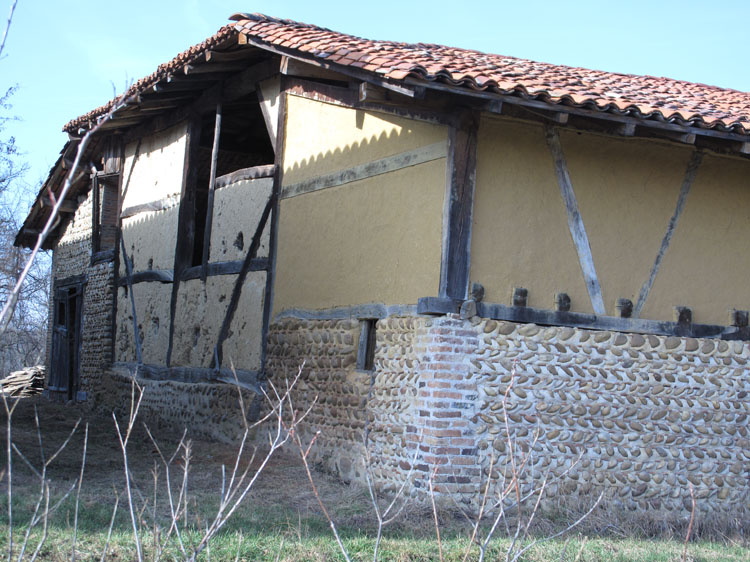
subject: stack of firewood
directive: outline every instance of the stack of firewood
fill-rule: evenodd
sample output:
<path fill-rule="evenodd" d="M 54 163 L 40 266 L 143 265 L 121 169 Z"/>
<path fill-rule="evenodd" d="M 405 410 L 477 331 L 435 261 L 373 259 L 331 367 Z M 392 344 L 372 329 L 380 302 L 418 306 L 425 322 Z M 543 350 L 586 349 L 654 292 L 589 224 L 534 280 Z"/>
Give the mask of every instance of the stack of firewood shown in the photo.
<path fill-rule="evenodd" d="M 38 365 L 13 372 L 5 378 L 0 381 L 0 391 L 11 397 L 27 397 L 36 395 L 41 393 L 44 388 L 46 369 L 44 365 Z"/>

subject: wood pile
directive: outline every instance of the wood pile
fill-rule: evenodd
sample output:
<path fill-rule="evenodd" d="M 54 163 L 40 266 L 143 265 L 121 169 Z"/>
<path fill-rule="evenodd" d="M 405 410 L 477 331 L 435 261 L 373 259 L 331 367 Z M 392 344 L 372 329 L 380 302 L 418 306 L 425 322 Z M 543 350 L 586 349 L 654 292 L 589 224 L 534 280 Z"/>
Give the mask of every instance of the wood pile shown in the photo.
<path fill-rule="evenodd" d="M 0 391 L 11 397 L 30 397 L 41 393 L 44 388 L 46 373 L 46 368 L 42 365 L 38 365 L 13 372 L 5 378 L 0 381 Z"/>

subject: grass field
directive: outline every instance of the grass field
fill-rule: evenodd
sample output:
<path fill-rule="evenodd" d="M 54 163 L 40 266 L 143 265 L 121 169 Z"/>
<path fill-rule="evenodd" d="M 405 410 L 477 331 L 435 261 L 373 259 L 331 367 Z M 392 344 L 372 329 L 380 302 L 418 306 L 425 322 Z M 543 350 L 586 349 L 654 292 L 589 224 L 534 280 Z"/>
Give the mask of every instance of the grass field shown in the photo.
<path fill-rule="evenodd" d="M 40 467 L 41 459 L 34 419 L 34 406 L 38 411 L 46 456 L 58 447 L 80 416 L 89 429 L 86 466 L 80 495 L 76 560 L 101 560 L 117 495 L 120 499 L 106 554 L 107 560 L 131 560 L 137 557 L 127 505 L 122 457 L 112 419 L 38 399 L 24 399 L 13 416 L 13 442 L 34 466 Z M 326 520 L 321 514 L 298 457 L 290 450 L 275 456 L 246 500 L 199 558 L 203 560 L 343 560 Z M 528 551 L 522 560 L 649 561 L 683 560 L 683 538 L 677 529 L 672 536 L 648 537 L 654 525 L 638 525 L 638 517 L 623 525 L 593 515 L 578 534 L 540 544 Z M 425 507 L 408 506 L 397 521 L 386 529 L 380 552 L 380 560 L 440 560 L 440 546 L 445 560 L 464 560 L 472 527 L 458 513 L 446 509 L 439 511 L 441 542 L 437 543 L 432 511 Z M 321 497 L 339 528 L 345 546 L 353 560 L 371 560 L 375 541 L 376 522 L 366 488 L 343 484 L 325 473 L 313 472 Z M 158 475 L 155 495 L 154 472 L 159 456 L 139 425 L 128 448 L 136 503 L 143 526 L 140 533 L 145 559 L 153 559 L 155 539 L 162 538 L 169 525 L 169 508 L 162 474 Z M 232 466 L 237 448 L 223 444 L 193 440 L 188 492 L 190 497 L 184 543 L 196 542 L 218 508 L 222 465 Z M 16 452 L 13 456 L 13 521 L 16 558 L 39 494 L 39 479 Z M 40 560 L 71 560 L 75 514 L 74 491 L 49 519 L 48 537 L 39 555 Z M 737 536 L 723 537 L 715 533 L 689 542 L 687 560 L 750 561 L 748 539 Z M 83 445 L 83 425 L 49 469 L 51 504 L 73 485 L 79 475 Z M 2 469 L 0 521 L 0 553 L 8 553 L 7 473 Z M 492 542 L 487 560 L 504 560 L 508 542 L 500 532 Z M 543 520 L 535 527 L 536 538 L 566 525 L 565 517 L 557 521 Z M 161 557 L 166 560 L 182 559 L 175 541 L 169 542 Z M 158 435 L 164 451 L 177 442 L 179 436 L 161 430 Z M 32 532 L 27 553 L 30 557 L 42 534 L 41 524 Z M 473 546 L 467 559 L 476 560 L 479 551 Z M 3 450 L 1 467 L 6 467 L 6 456 Z M 154 534 L 154 520 L 161 528 Z"/>

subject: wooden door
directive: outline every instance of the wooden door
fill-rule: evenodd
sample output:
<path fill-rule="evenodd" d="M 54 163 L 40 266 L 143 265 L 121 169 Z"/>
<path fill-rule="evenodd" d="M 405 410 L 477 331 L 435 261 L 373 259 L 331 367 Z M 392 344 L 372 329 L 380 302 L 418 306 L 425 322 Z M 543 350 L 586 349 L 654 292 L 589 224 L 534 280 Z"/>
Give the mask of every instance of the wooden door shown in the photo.
<path fill-rule="evenodd" d="M 79 283 L 72 285 L 55 289 L 51 369 L 48 386 L 49 390 L 64 394 L 69 401 L 75 399 L 78 388 L 79 378 L 79 362 L 81 338 L 81 321 L 83 285 Z"/>

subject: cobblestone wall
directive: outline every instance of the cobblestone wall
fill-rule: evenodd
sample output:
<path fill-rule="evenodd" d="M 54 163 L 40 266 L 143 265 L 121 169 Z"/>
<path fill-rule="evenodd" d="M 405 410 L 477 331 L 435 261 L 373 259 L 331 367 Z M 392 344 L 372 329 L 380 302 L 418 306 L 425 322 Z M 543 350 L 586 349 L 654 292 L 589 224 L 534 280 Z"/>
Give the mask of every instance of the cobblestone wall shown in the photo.
<path fill-rule="evenodd" d="M 367 433 L 374 477 L 380 487 L 392 488 L 401 484 L 415 458 L 411 494 L 425 497 L 427 481 L 435 467 L 435 491 L 475 505 L 493 462 L 492 480 L 496 485 L 507 469 L 508 445 L 505 414 L 517 459 L 529 458 L 523 475 L 528 485 L 550 476 L 549 499 L 588 503 L 604 488 L 610 503 L 618 508 L 660 510 L 681 518 L 689 504 L 689 485 L 693 485 L 700 510 L 736 514 L 750 510 L 750 404 L 749 345 L 745 343 L 582 330 L 450 317 L 392 317 L 378 322 L 375 370 L 372 374 L 355 370 L 358 321 L 317 321 L 286 319 L 273 325 L 269 339 L 269 369 L 274 381 L 306 362 L 296 401 L 301 408 L 319 399 L 307 423 L 308 431 L 321 430 L 315 458 L 346 478 L 361 478 L 363 433 Z"/>
<path fill-rule="evenodd" d="M 245 428 L 243 423 L 238 391 L 234 385 L 219 383 L 186 383 L 174 381 L 160 381 L 138 378 L 137 382 L 143 392 L 137 420 L 148 424 L 150 430 L 164 429 L 180 433 L 185 427 L 189 429 L 190 435 L 232 443 L 239 443 Z M 114 411 L 120 420 L 128 420 L 132 383 L 131 373 L 124 369 L 117 369 L 103 371 L 98 378 L 93 402 L 101 413 L 109 417 Z M 253 392 L 241 391 L 248 418 L 252 421 L 257 415 L 260 404 L 260 397 Z M 204 454 L 197 450 L 194 454 Z"/>
<path fill-rule="evenodd" d="M 75 276 L 86 275 L 87 278 L 83 293 L 83 304 L 81 318 L 81 340 L 79 390 L 91 394 L 97 387 L 102 370 L 108 367 L 112 360 L 112 342 L 114 291 L 114 265 L 112 261 L 105 261 L 95 264 L 91 264 L 92 194 L 90 190 L 88 195 L 79 197 L 79 205 L 75 213 L 66 226 L 53 251 L 52 272 L 53 288 L 55 283 Z M 52 291 L 49 321 L 48 354 L 48 362 L 51 357 L 51 337 L 54 321 L 52 304 L 54 296 Z"/>
<path fill-rule="evenodd" d="M 282 389 L 286 379 L 291 380 L 303 367 L 303 373 L 296 386 L 294 400 L 300 412 L 316 402 L 305 422 L 305 438 L 310 439 L 315 431 L 321 431 L 314 454 L 314 461 L 322 464 L 345 479 L 363 478 L 362 467 L 364 433 L 367 419 L 366 411 L 367 399 L 370 388 L 370 373 L 356 370 L 357 341 L 360 328 L 357 320 L 332 320 L 312 321 L 285 319 L 273 324 L 268 337 L 267 366 L 271 381 Z"/>

